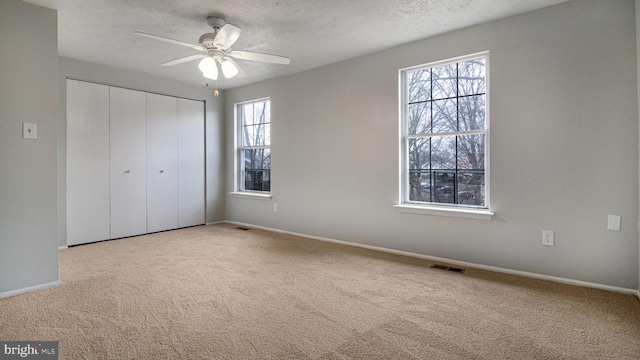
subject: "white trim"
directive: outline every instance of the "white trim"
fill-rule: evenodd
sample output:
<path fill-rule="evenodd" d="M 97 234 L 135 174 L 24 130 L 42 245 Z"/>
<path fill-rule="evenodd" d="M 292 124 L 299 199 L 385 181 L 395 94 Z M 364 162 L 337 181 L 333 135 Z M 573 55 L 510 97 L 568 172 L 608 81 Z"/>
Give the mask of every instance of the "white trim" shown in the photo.
<path fill-rule="evenodd" d="M 446 59 L 417 65 L 412 66 L 399 69 L 400 72 L 410 71 L 427 67 L 433 67 L 445 65 L 456 62 L 463 62 L 466 60 L 474 59 L 480 57 L 486 57 L 490 54 L 489 50 L 479 52 L 475 53 Z"/>
<path fill-rule="evenodd" d="M 228 223 L 224 220 L 220 221 L 209 222 L 204 224 L 205 226 L 221 224 Z"/>
<path fill-rule="evenodd" d="M 59 279 L 57 281 L 36 285 L 19 289 L 4 292 L 0 292 L 0 299 L 20 295 L 35 291 L 48 289 L 54 287 L 60 286 L 61 283 Z"/>
<path fill-rule="evenodd" d="M 490 190 L 490 180 L 491 176 L 490 163 L 490 50 L 480 52 L 404 68 L 398 69 L 399 133 L 399 199 L 400 207 L 406 207 L 399 212 L 477 219 L 482 220 L 490 220 L 493 213 L 489 212 L 491 195 Z M 479 134 L 484 135 L 485 142 L 484 149 L 485 164 L 484 169 L 484 184 L 482 190 L 484 194 L 484 204 L 486 208 L 479 212 L 474 207 L 470 207 L 470 212 L 459 211 L 453 212 L 448 210 L 440 211 L 436 202 L 434 207 L 427 205 L 419 209 L 411 204 L 410 196 L 408 169 L 409 150 L 408 143 L 410 139 L 415 139 L 445 136 L 458 136 L 470 134 Z M 408 104 L 406 100 L 407 95 L 406 82 L 406 73 L 412 71 L 428 68 L 432 68 L 479 58 L 485 59 L 485 128 L 480 130 L 457 131 L 437 133 L 408 134 L 407 123 Z"/>
<path fill-rule="evenodd" d="M 426 215 L 440 216 L 471 219 L 490 221 L 495 213 L 484 209 L 462 208 L 464 207 L 456 208 L 414 205 L 404 204 L 394 205 L 394 207 L 398 212 L 403 213 Z"/>
<path fill-rule="evenodd" d="M 245 192 L 235 191 L 236 192 L 231 192 L 229 193 L 230 195 L 239 197 L 244 198 L 262 200 L 270 200 L 272 196 L 271 195 L 270 193 Z"/>
<path fill-rule="evenodd" d="M 571 285 L 586 287 L 626 294 L 636 294 L 640 299 L 640 291 L 633 289 L 614 286 L 578 280 L 547 275 L 480 264 L 420 254 L 397 250 L 374 246 L 355 243 L 315 236 L 250 224 L 225 220 L 225 223 L 248 227 L 290 235 L 349 246 L 388 253 L 450 264 L 454 265 L 507 274 Z"/>
<path fill-rule="evenodd" d="M 59 246 L 58 249 L 59 251 L 63 250 L 68 249 L 68 246 Z"/>
<path fill-rule="evenodd" d="M 243 146 L 242 142 L 239 138 L 241 134 L 243 121 L 238 116 L 242 117 L 243 112 L 242 107 L 249 104 L 254 104 L 264 102 L 269 102 L 269 124 L 271 124 L 271 120 L 270 116 L 271 110 L 270 96 L 262 98 L 240 102 L 234 104 L 234 134 L 233 139 L 234 151 L 234 186 L 232 194 L 238 194 L 243 191 L 243 184 L 244 180 L 242 171 L 244 162 L 242 150 L 249 149 L 268 149 L 270 153 L 271 144 L 260 146 Z"/>
<path fill-rule="evenodd" d="M 638 290 L 637 292 L 636 290 L 636 295 L 637 295 L 639 302 L 640 300 L 640 290 Z"/>

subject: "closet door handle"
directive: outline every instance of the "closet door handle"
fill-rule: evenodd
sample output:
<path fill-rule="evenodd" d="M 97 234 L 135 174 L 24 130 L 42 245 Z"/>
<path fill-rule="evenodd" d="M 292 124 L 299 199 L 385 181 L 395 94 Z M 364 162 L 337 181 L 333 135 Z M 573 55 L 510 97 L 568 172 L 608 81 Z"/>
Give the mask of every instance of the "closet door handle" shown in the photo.
<path fill-rule="evenodd" d="M 127 170 L 129 169 L 125 170 L 125 172 L 123 173 L 127 174 L 131 173 L 131 170 Z"/>
<path fill-rule="evenodd" d="M 165 171 L 166 170 L 162 169 L 161 168 L 160 173 L 164 173 Z"/>

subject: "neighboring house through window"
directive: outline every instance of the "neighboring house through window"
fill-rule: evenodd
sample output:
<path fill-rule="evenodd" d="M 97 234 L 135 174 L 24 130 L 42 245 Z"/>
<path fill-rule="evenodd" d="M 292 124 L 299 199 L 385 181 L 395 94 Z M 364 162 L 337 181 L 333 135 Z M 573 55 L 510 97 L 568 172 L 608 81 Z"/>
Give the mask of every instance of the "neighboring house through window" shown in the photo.
<path fill-rule="evenodd" d="M 237 164 L 237 190 L 243 192 L 256 192 L 264 194 L 270 192 L 271 176 L 270 171 L 271 167 L 270 146 L 270 98 L 236 104 L 236 118 L 237 150 L 236 154 Z"/>
<path fill-rule="evenodd" d="M 477 55 L 400 70 L 401 94 L 401 133 L 402 139 L 401 198 L 402 204 L 425 205 L 444 205 L 456 207 L 488 208 L 488 116 L 487 111 L 488 89 L 487 83 L 488 65 L 488 53 Z"/>

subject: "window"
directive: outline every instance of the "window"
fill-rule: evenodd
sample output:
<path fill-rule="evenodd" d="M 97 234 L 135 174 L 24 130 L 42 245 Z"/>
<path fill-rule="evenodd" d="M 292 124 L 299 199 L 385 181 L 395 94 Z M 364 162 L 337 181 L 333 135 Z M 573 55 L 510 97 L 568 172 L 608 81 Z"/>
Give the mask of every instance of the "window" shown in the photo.
<path fill-rule="evenodd" d="M 237 187 L 238 191 L 270 193 L 270 170 L 271 166 L 270 147 L 270 99 L 262 99 L 236 105 L 237 141 L 237 166 L 238 170 L 237 177 Z"/>
<path fill-rule="evenodd" d="M 418 205 L 445 205 L 456 207 L 488 208 L 488 150 L 488 115 L 486 109 L 488 90 L 487 82 L 488 64 L 488 53 L 443 62 L 400 70 L 401 92 L 401 112 L 402 154 L 401 195 L 403 204 Z"/>

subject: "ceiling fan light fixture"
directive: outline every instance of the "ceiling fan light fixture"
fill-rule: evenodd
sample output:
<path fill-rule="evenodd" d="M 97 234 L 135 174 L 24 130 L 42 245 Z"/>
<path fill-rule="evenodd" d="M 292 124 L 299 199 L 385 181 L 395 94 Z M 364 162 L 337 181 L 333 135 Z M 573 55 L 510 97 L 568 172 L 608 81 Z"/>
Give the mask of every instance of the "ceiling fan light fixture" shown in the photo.
<path fill-rule="evenodd" d="M 205 72 L 203 72 L 203 76 L 209 79 L 216 80 L 218 79 L 218 73 L 217 68 L 215 71 Z"/>
<path fill-rule="evenodd" d="M 217 76 L 217 69 L 215 61 L 212 57 L 208 56 L 207 56 L 200 61 L 199 65 L 199 69 L 204 73 L 215 72 Z"/>
<path fill-rule="evenodd" d="M 224 60 L 221 64 L 222 71 L 225 77 L 227 78 L 231 78 L 237 75 L 239 71 L 238 69 L 233 62 L 226 60 Z"/>

